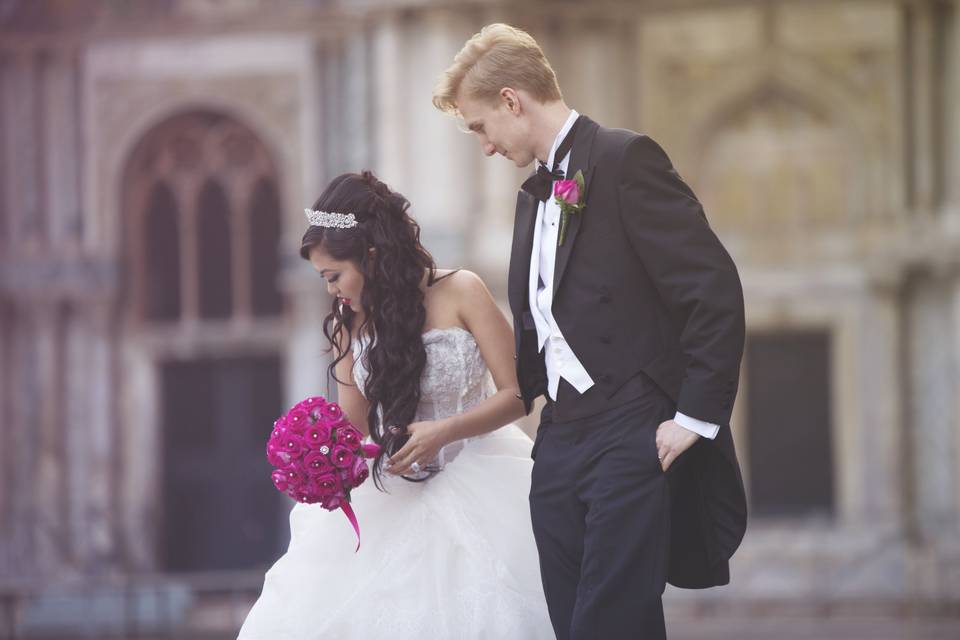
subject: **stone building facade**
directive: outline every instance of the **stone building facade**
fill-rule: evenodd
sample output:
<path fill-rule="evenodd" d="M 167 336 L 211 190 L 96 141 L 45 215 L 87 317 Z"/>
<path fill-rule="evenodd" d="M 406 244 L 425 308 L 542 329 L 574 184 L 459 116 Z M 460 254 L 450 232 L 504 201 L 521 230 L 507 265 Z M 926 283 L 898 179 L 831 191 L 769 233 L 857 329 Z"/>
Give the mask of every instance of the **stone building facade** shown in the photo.
<path fill-rule="evenodd" d="M 265 564 L 284 547 L 287 504 L 262 487 L 264 425 L 292 401 L 327 389 L 321 320 L 330 304 L 320 282 L 296 256 L 304 209 L 334 174 L 369 167 L 408 197 L 439 264 L 472 268 L 504 299 L 515 193 L 526 172 L 482 156 L 475 142 L 429 103 L 433 82 L 465 40 L 485 23 L 504 20 L 529 30 L 544 46 L 570 105 L 602 123 L 646 132 L 661 143 L 704 202 L 708 217 L 740 266 L 747 302 L 748 346 L 733 424 L 754 513 L 728 588 L 699 593 L 669 592 L 669 602 L 680 609 L 722 602 L 956 603 L 960 601 L 960 57 L 957 4 L 951 0 L 714 0 L 559 2 L 388 0 L 150 0 L 77 2 L 0 0 L 0 587 L 23 621 L 46 593 L 63 585 L 164 582 L 192 594 L 236 592 L 255 597 Z"/>

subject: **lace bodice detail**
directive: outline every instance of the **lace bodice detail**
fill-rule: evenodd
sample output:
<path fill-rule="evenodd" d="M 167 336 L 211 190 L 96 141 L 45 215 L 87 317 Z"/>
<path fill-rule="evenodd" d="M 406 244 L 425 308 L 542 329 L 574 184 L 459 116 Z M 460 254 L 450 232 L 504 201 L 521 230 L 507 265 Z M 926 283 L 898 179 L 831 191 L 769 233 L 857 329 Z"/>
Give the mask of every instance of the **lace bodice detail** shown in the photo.
<path fill-rule="evenodd" d="M 441 419 L 467 411 L 494 393 L 495 389 L 491 376 L 473 336 L 468 330 L 458 327 L 432 329 L 422 335 L 426 351 L 426 363 L 421 380 L 421 399 L 416 412 L 415 421 Z M 360 392 L 365 393 L 364 385 L 368 372 L 364 359 L 366 342 L 355 340 L 353 344 L 354 365 L 353 376 Z"/>

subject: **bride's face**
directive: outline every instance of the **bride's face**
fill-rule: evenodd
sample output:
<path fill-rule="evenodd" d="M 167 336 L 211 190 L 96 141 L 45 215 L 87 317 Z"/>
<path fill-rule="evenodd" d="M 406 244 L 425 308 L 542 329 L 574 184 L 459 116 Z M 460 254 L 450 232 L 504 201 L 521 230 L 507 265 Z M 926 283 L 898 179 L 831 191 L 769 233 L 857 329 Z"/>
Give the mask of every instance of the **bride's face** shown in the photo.
<path fill-rule="evenodd" d="M 362 310 L 360 300 L 364 283 L 364 278 L 354 262 L 347 260 L 343 261 L 334 259 L 319 246 L 315 246 L 310 252 L 309 257 L 311 263 L 327 283 L 327 289 L 329 294 L 339 299 L 341 303 L 358 313 Z"/>

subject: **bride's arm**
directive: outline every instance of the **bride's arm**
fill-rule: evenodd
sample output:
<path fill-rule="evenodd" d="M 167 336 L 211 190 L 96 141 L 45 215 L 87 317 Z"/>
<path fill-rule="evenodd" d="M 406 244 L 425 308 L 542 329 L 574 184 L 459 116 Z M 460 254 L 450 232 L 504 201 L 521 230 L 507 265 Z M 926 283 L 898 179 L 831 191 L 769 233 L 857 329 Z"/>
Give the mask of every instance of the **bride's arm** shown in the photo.
<path fill-rule="evenodd" d="M 518 397 L 519 388 L 515 370 L 513 333 L 510 326 L 481 279 L 469 271 L 460 271 L 449 278 L 451 300 L 456 306 L 459 320 L 473 335 L 497 388 L 496 393 L 464 413 L 437 420 L 416 422 L 408 426 L 409 440 L 388 462 L 389 472 L 396 474 L 406 474 L 413 462 L 425 463 L 434 458 L 440 448 L 455 441 L 489 432 L 525 415 L 524 405 Z"/>
<path fill-rule="evenodd" d="M 468 271 L 460 271 L 455 276 L 458 280 L 454 295 L 457 299 L 460 319 L 474 337 L 495 384 L 497 392 L 467 412 L 446 419 L 449 442 L 490 432 L 525 415 L 524 405 L 518 397 L 519 386 L 517 381 L 514 354 L 514 338 L 512 328 L 482 280 L 476 275 Z"/>
<path fill-rule="evenodd" d="M 341 349 L 345 351 L 345 357 L 337 363 L 335 370 L 338 392 L 338 403 L 352 424 L 366 436 L 369 431 L 367 420 L 369 404 L 354 383 L 353 374 L 354 359 L 347 337 L 343 336 L 341 340 Z"/>

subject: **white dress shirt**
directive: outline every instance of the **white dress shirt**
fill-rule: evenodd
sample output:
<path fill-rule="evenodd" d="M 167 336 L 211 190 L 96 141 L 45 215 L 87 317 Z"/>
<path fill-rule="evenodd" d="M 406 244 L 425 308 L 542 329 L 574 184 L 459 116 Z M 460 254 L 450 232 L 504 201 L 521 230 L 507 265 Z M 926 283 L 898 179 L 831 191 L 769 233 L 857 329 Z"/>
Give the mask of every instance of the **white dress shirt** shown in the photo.
<path fill-rule="evenodd" d="M 566 379 L 581 395 L 593 386 L 594 382 L 563 336 L 552 313 L 554 275 L 560 216 L 560 209 L 550 191 L 552 196 L 540 204 L 535 225 L 529 277 L 530 309 L 537 329 L 539 350 L 544 352 L 549 397 L 556 400 L 560 378 Z M 713 439 L 719 430 L 719 426 L 696 419 L 677 412 L 674 420 L 683 427 L 707 438 Z M 573 109 L 554 140 L 546 164 L 547 168 L 553 168 L 556 150 L 580 114 Z M 566 174 L 570 156 L 569 152 L 557 166 Z"/>

